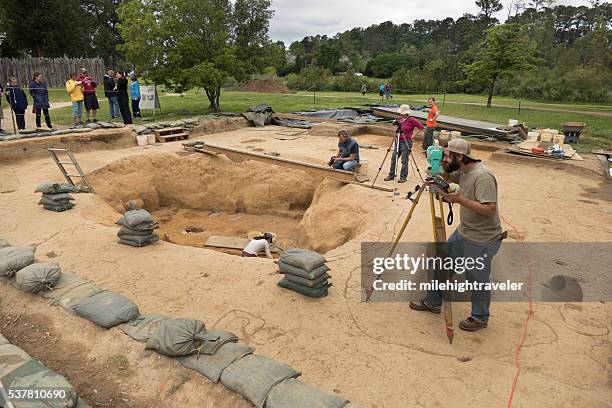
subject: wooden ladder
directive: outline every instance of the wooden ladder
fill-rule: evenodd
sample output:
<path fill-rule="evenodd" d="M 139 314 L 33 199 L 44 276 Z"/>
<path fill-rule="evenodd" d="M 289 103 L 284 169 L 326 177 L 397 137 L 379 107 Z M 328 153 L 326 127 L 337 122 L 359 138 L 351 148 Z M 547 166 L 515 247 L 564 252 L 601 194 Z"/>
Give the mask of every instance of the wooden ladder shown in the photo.
<path fill-rule="evenodd" d="M 88 192 L 95 193 L 94 189 L 89 182 L 75 158 L 70 149 L 56 148 L 49 148 L 48 150 L 55 162 L 66 179 L 71 186 L 77 186 L 72 179 L 74 177 L 80 178 L 80 183 L 79 183 L 82 192 Z M 79 174 L 70 174 L 63 165 L 70 165 L 74 167 Z M 62 161 L 58 155 L 60 153 L 66 153 L 69 161 Z"/>

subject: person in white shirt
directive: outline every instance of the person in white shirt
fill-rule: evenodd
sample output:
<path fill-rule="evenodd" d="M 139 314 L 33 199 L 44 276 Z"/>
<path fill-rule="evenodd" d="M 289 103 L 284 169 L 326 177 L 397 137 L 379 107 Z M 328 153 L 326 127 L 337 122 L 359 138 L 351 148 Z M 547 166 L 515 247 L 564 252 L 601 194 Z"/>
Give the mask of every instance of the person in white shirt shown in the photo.
<path fill-rule="evenodd" d="M 272 255 L 270 251 L 270 245 L 273 241 L 274 237 L 272 233 L 266 232 L 263 236 L 259 236 L 252 238 L 242 252 L 242 257 L 257 257 L 260 251 L 265 250 L 266 256 L 268 258 L 273 259 Z"/>

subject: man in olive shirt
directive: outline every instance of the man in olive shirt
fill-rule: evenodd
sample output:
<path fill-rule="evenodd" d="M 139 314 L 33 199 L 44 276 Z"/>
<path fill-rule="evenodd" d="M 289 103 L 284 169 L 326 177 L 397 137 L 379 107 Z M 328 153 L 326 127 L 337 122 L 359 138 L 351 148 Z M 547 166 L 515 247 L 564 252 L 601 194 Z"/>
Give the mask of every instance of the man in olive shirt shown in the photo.
<path fill-rule="evenodd" d="M 471 150 L 469 142 L 462 139 L 452 139 L 448 144 L 442 164 L 449 175 L 449 180 L 459 184 L 459 191 L 442 195 L 445 201 L 459 204 L 461 223 L 448 240 L 452 257 L 461 257 L 480 258 L 484 260 L 482 268 L 474 267 L 466 270 L 467 281 L 486 283 L 490 282 L 491 263 L 500 248 L 502 237 L 502 230 L 498 212 L 497 199 L 497 181 L 491 171 L 477 160 L 470 156 Z M 460 322 L 459 327 L 467 331 L 476 331 L 486 327 L 488 323 L 491 294 L 489 290 L 473 290 L 471 296 L 471 316 Z M 440 313 L 442 302 L 442 290 L 428 291 L 426 298 L 418 302 L 410 302 L 410 308 L 414 310 Z"/>

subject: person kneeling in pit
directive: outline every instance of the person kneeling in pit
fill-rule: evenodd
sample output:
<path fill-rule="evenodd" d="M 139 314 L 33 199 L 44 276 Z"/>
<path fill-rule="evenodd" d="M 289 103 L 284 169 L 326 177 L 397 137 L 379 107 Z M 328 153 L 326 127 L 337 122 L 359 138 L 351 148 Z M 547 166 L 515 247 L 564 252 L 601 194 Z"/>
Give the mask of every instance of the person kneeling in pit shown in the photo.
<path fill-rule="evenodd" d="M 252 238 L 242 252 L 242 257 L 258 257 L 258 253 L 263 250 L 265 250 L 266 256 L 268 258 L 273 259 L 270 249 L 270 244 L 272 244 L 274 240 L 274 234 L 267 232 L 262 235 Z"/>
<path fill-rule="evenodd" d="M 356 142 L 345 129 L 338 132 L 338 151 L 336 156 L 332 157 L 327 164 L 335 169 L 349 171 L 354 171 L 359 164 L 359 147 L 357 141 Z"/>

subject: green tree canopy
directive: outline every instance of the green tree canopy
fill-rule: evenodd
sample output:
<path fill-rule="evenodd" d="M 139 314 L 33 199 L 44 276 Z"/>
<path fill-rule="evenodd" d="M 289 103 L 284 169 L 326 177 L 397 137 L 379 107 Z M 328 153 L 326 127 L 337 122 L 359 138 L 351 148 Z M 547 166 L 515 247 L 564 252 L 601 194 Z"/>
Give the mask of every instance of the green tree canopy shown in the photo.
<path fill-rule="evenodd" d="M 174 88 L 187 89 L 195 87 L 204 89 L 209 100 L 211 109 L 220 110 L 219 100 L 222 86 L 230 76 L 243 81 L 248 74 L 264 67 L 265 63 L 261 49 L 270 45 L 267 35 L 268 26 L 267 22 L 270 16 L 268 0 L 264 0 L 248 3 L 242 0 L 236 2 L 237 8 L 233 8 L 229 0 L 160 0 L 153 2 L 146 0 L 131 0 L 119 7 L 119 15 L 122 21 L 120 31 L 126 43 L 121 47 L 135 64 L 137 70 L 146 73 L 146 77 L 157 83 L 162 83 Z"/>
<path fill-rule="evenodd" d="M 505 24 L 488 29 L 485 40 L 481 43 L 475 60 L 472 64 L 465 65 L 464 68 L 469 80 L 478 81 L 484 80 L 488 82 L 488 95 L 487 106 L 490 107 L 494 89 L 497 79 L 512 78 L 519 72 L 530 69 L 535 67 L 536 57 L 535 59 L 536 44 L 522 31 L 520 26 L 516 24 Z"/>

